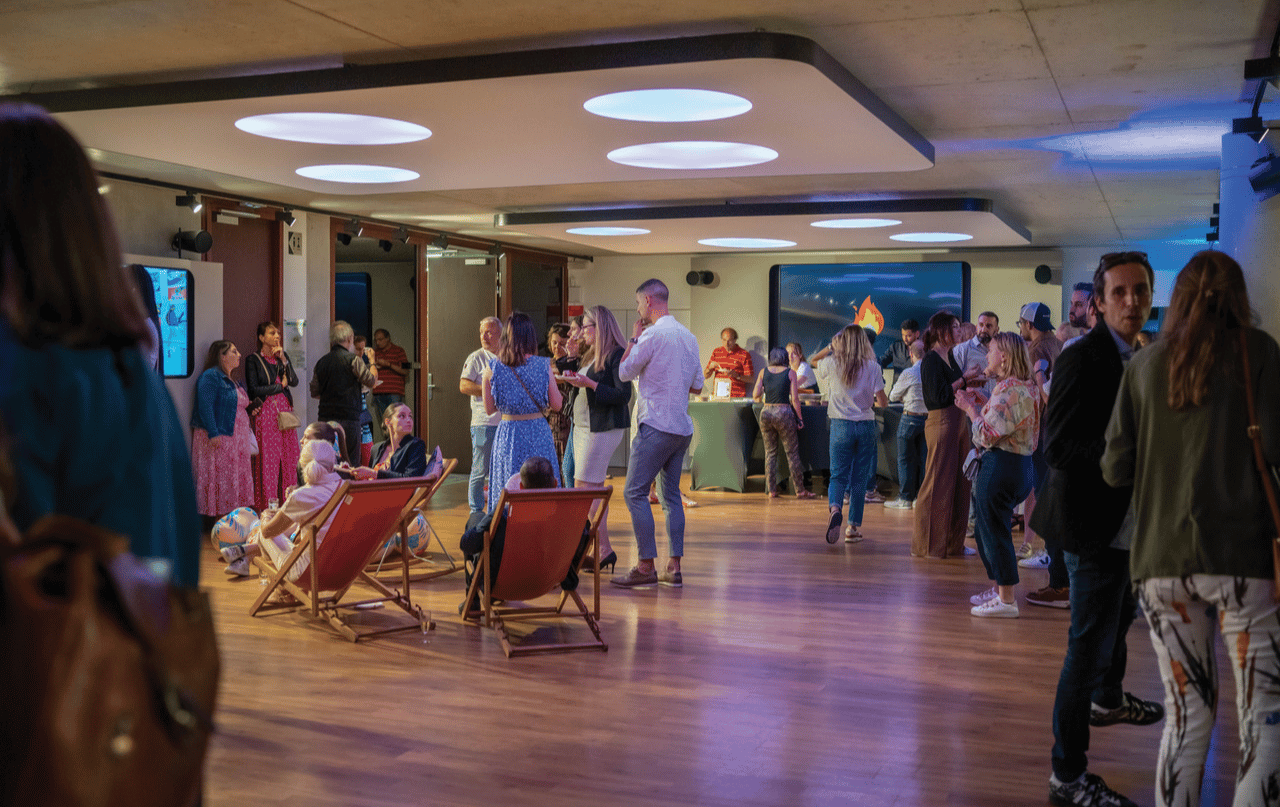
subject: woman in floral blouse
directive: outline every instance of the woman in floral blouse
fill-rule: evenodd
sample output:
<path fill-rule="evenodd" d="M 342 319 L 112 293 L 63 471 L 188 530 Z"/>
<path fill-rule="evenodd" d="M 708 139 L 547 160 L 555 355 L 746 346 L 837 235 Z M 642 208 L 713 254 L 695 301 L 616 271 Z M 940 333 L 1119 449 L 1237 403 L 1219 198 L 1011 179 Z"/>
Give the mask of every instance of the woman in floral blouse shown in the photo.
<path fill-rule="evenodd" d="M 989 399 L 984 401 L 981 389 L 956 392 L 956 403 L 972 420 L 972 439 L 976 447 L 985 449 L 975 483 L 976 538 L 980 556 L 994 587 L 971 598 L 973 616 L 1015 618 L 1019 615 L 1013 589 L 1018 581 L 1018 568 L 1011 540 L 1010 522 L 1014 507 L 1029 495 L 1034 479 L 1031 456 L 1037 445 L 1040 418 L 1044 402 L 1041 392 L 1032 377 L 1027 347 L 1018 333 L 997 333 L 988 346 L 987 378 L 997 382 Z"/>

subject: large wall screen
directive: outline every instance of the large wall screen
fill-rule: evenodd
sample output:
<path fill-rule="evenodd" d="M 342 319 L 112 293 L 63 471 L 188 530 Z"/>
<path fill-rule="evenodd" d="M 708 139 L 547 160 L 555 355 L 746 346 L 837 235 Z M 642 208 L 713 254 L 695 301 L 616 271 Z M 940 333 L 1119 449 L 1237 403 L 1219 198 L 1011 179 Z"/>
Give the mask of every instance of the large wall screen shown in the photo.
<path fill-rule="evenodd" d="M 160 268 L 145 266 L 154 287 L 161 339 L 161 371 L 165 378 L 187 378 L 194 372 L 194 356 L 193 352 L 194 326 L 192 315 L 194 308 L 194 280 L 191 272 L 183 269 Z"/>

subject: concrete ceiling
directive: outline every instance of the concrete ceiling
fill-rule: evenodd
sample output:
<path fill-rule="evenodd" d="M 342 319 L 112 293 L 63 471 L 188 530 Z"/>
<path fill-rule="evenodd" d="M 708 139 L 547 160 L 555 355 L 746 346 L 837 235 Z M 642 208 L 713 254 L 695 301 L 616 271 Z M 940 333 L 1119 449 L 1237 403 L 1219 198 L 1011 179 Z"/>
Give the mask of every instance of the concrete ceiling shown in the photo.
<path fill-rule="evenodd" d="M 271 149 L 233 149 L 212 163 L 185 152 L 185 140 L 166 149 L 142 148 L 155 138 L 155 120 L 179 122 L 199 116 L 178 97 L 163 99 L 162 116 L 141 122 L 138 108 L 68 113 L 101 117 L 83 136 L 101 170 L 584 254 L 609 254 L 613 247 L 492 225 L 493 215 L 594 207 L 960 197 L 989 200 L 1033 247 L 1087 247 L 1202 238 L 1218 188 L 1217 137 L 1248 112 L 1255 85 L 1242 81 L 1244 60 L 1265 54 L 1280 18 L 1275 0 L 1217 0 L 1213 3 L 1160 0 L 862 0 L 833 4 L 779 0 L 629 4 L 588 0 L 501 0 L 472 4 L 399 0 L 210 0 L 195 5 L 145 0 L 11 0 L 0 5 L 0 93 L 13 94 L 90 90 L 86 97 L 112 98 L 119 88 L 184 80 L 254 75 L 761 30 L 811 39 L 933 148 L 934 165 L 921 171 L 855 165 L 859 143 L 844 140 L 844 111 L 804 108 L 787 120 L 790 140 L 809 157 L 769 169 L 677 176 L 583 172 L 568 158 L 583 127 L 565 125 L 553 147 L 520 147 L 531 112 L 529 78 L 504 79 L 494 88 L 456 86 L 448 97 L 423 99 L 412 86 L 391 91 L 386 108 L 430 108 L 438 121 L 482 115 L 503 132 L 510 152 L 542 172 L 494 171 L 490 149 L 461 149 L 449 155 L 450 178 L 426 186 L 372 193 L 298 184 L 260 170 Z M 258 111 L 262 99 L 223 101 L 223 117 Z M 225 140 L 230 136 L 209 124 L 199 136 Z M 850 142 L 846 154 L 830 154 L 831 141 Z"/>

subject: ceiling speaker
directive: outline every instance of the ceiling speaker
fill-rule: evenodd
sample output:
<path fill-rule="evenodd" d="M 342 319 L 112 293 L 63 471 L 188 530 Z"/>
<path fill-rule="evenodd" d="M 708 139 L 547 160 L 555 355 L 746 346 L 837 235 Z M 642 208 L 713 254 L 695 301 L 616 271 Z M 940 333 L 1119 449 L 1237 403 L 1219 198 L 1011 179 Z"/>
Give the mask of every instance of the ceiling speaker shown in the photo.
<path fill-rule="evenodd" d="M 1052 270 L 1048 265 L 1042 264 L 1036 267 L 1034 271 L 1034 276 L 1037 283 L 1042 284 L 1047 284 L 1051 281 L 1052 275 Z"/>

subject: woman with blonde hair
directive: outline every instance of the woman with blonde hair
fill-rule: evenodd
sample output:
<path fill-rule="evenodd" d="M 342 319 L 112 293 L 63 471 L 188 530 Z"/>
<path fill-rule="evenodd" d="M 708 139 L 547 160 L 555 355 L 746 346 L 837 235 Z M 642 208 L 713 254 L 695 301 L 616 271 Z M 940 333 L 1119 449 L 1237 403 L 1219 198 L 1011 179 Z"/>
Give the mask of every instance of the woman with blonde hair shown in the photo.
<path fill-rule="evenodd" d="M 940 311 L 931 316 L 923 338 L 926 353 L 920 364 L 922 394 L 928 413 L 925 425 L 927 456 L 924 477 L 913 508 L 915 519 L 910 555 L 917 557 L 945 558 L 963 556 L 971 487 L 969 480 L 961 473 L 961 464 L 972 446 L 965 414 L 955 406 L 955 393 L 971 382 L 977 385 L 984 380 L 978 377 L 966 378 L 952 354 L 952 347 L 960 342 L 959 318 L 952 312 Z"/>
<path fill-rule="evenodd" d="M 1037 446 L 1044 401 L 1038 386 L 1033 378 L 1026 344 L 1017 333 L 1003 332 L 995 335 L 988 346 L 986 377 L 997 382 L 988 400 L 980 388 L 956 392 L 956 405 L 971 418 L 973 443 L 984 450 L 974 484 L 976 523 L 975 532 L 979 553 L 994 587 L 971 598 L 973 616 L 1016 618 L 1019 614 L 1013 590 L 1019 579 L 1017 561 L 1012 544 L 1010 527 L 1013 510 L 1029 493 L 1034 481 L 1031 455 Z"/>
<path fill-rule="evenodd" d="M 863 495 L 878 439 L 873 405 L 886 406 L 883 375 L 869 341 L 860 326 L 850 324 L 834 336 L 830 346 L 830 354 L 820 360 L 814 369 L 822 390 L 828 399 L 830 481 L 828 487 L 829 519 L 825 540 L 833 545 L 839 537 L 845 492 L 850 491 L 850 519 L 844 533 L 846 543 L 856 543 L 863 539 L 860 529 L 865 501 Z"/>
<path fill-rule="evenodd" d="M 603 487 L 610 459 L 620 444 L 629 422 L 629 404 L 632 386 L 619 378 L 619 368 L 626 340 L 613 314 L 605 306 L 592 306 L 583 316 L 581 339 L 588 348 L 581 365 L 583 372 L 565 372 L 564 379 L 581 390 L 574 401 L 574 438 L 575 488 Z M 616 563 L 616 554 L 609 543 L 606 512 L 598 531 L 600 566 L 613 568 Z M 590 568 L 595 560 L 588 556 L 584 561 L 584 568 Z"/>
<path fill-rule="evenodd" d="M 1280 345 L 1255 325 L 1241 266 L 1223 252 L 1205 251 L 1195 255 L 1177 276 L 1159 340 L 1134 353 L 1124 374 L 1106 435 L 1107 443 L 1101 463 L 1104 480 L 1115 487 L 1132 485 L 1133 537 L 1129 567 L 1150 632 L 1165 690 L 1166 719 L 1156 770 L 1158 803 L 1197 806 L 1218 703 L 1214 637 L 1219 630 L 1229 652 L 1236 690 L 1240 757 L 1233 805 L 1273 804 L 1280 772 L 1280 613 L 1273 589 L 1275 528 L 1268 510 L 1262 478 L 1254 462 L 1246 389 L 1252 389 L 1264 458 L 1272 467 L 1280 463 Z"/>

